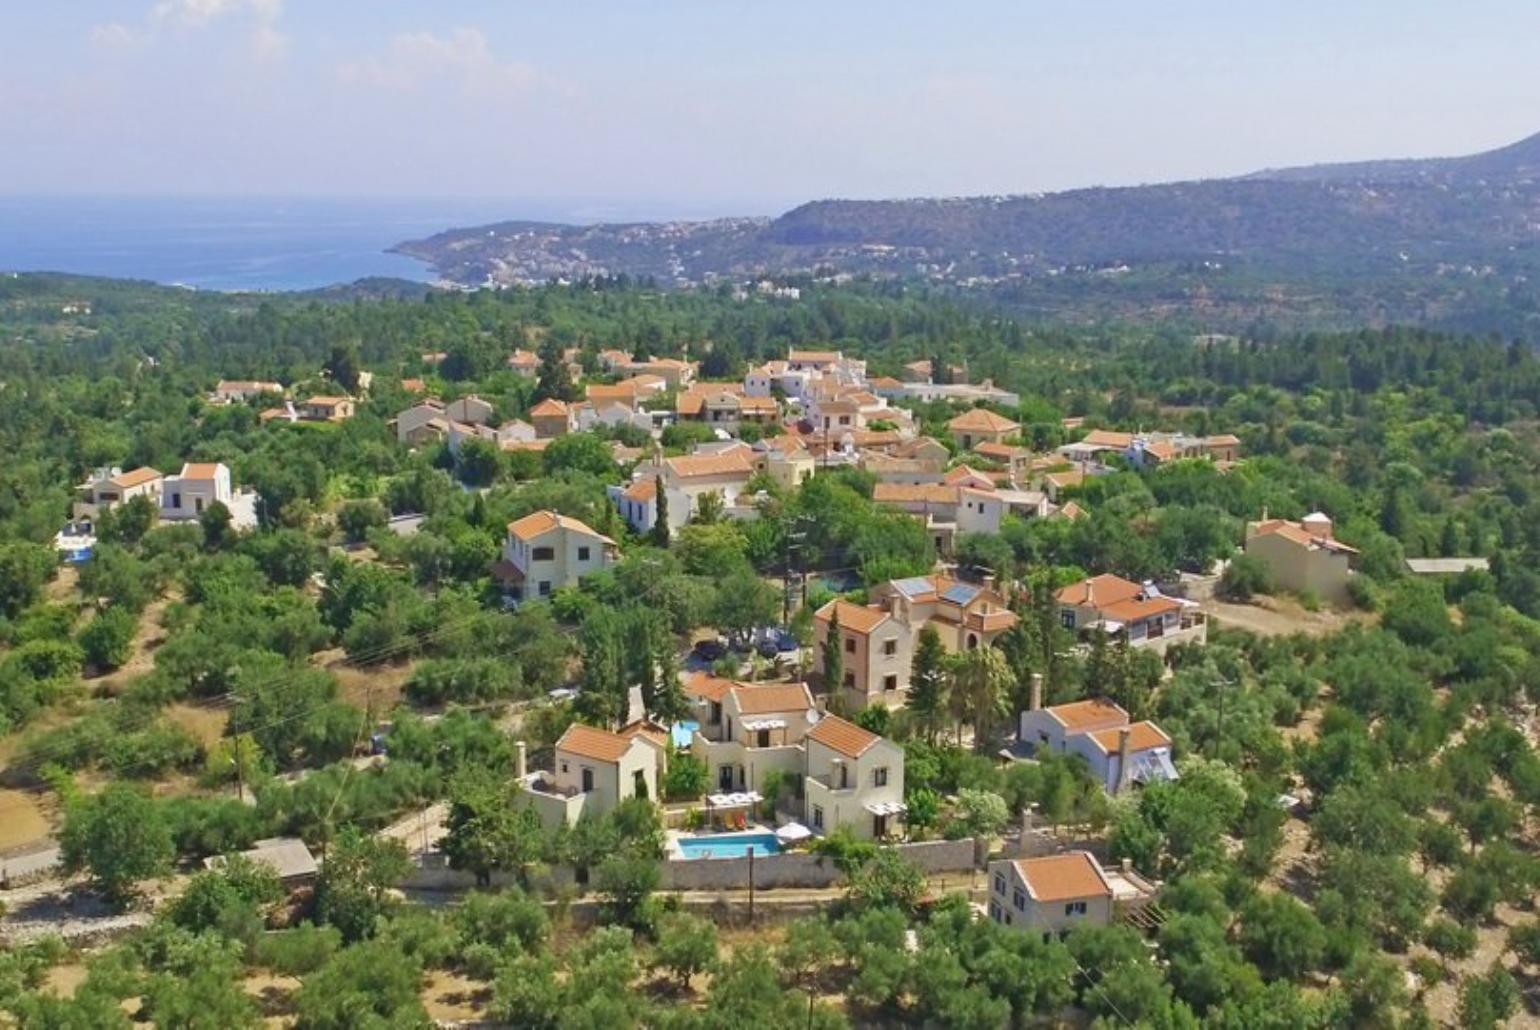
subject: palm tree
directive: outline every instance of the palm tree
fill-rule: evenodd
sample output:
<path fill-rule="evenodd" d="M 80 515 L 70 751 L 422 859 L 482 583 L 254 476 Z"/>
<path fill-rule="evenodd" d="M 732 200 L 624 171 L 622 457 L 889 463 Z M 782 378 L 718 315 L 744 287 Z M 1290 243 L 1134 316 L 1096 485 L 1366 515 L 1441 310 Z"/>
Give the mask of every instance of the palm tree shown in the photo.
<path fill-rule="evenodd" d="M 975 749 L 986 746 L 990 732 L 997 720 L 1008 714 L 1008 698 L 1014 677 L 1003 653 L 992 647 L 981 647 L 956 653 L 948 659 L 949 692 L 951 712 L 961 722 L 966 721 L 974 727 Z"/>

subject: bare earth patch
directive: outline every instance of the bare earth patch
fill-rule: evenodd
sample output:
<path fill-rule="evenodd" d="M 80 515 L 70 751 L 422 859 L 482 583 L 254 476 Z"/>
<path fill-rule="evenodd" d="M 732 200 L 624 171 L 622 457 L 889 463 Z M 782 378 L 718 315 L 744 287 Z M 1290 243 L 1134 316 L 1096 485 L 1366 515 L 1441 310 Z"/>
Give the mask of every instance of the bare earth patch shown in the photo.
<path fill-rule="evenodd" d="M 50 799 L 35 792 L 6 789 L 0 789 L 0 852 L 43 841 L 50 836 L 52 829 L 46 806 L 50 803 Z"/>
<path fill-rule="evenodd" d="M 1298 633 L 1323 637 L 1353 623 L 1371 623 L 1375 617 L 1372 613 L 1337 611 L 1325 608 L 1314 612 L 1307 611 L 1293 598 L 1280 597 L 1259 597 L 1253 604 L 1237 604 L 1210 597 L 1201 601 L 1201 610 L 1217 621 L 1220 627 L 1245 630 L 1264 636 L 1288 635 Z"/>

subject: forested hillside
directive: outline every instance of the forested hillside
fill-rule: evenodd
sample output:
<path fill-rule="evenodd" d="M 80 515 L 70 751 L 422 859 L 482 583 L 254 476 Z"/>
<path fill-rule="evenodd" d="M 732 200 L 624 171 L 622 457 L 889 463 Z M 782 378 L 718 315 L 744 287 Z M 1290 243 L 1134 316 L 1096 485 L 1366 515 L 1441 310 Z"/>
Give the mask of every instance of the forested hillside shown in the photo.
<path fill-rule="evenodd" d="M 55 901 L 6 883 L 0 1009 L 19 1026 L 424 1026 L 431 1017 L 542 1027 L 1132 1026 L 1178 1028 L 1519 1027 L 1540 1018 L 1540 725 L 1540 358 L 1524 344 L 1413 328 L 1196 337 L 1183 322 L 1088 327 L 1013 319 L 905 282 L 806 285 L 798 298 L 720 289 L 665 291 L 616 280 L 407 298 L 210 295 L 121 282 L 24 275 L 0 283 L 0 824 L 60 845 Z M 1047 936 L 978 917 L 988 876 L 924 874 L 898 851 L 832 832 L 806 847 L 843 876 L 794 915 L 776 909 L 776 890 L 683 893 L 660 889 L 667 834 L 699 827 L 715 776 L 690 749 L 675 750 L 653 796 L 553 829 L 520 807 L 522 762 L 545 760 L 569 726 L 616 727 L 635 687 L 665 723 L 690 714 L 680 669 L 766 682 L 783 676 L 761 653 L 700 659 L 697 647 L 787 619 L 823 705 L 840 650 L 816 645 L 813 613 L 837 598 L 861 608 L 887 581 L 933 574 L 940 556 L 924 522 L 876 504 L 874 471 L 827 460 L 790 485 L 756 476 L 752 518 L 705 503 L 677 531 L 636 532 L 612 500 L 635 461 L 723 443 L 705 424 L 569 430 L 535 449 L 400 438 L 390 420 L 429 393 L 448 401 L 475 394 L 510 422 L 588 382 L 613 386 L 599 351 L 698 360 L 700 378 L 729 381 L 795 347 L 862 356 L 875 380 L 921 358 L 1018 392 L 1008 451 L 1069 471 L 1057 450 L 1093 428 L 1235 435 L 1241 456 L 1136 466 L 1122 458 L 1065 487 L 1055 516 L 1004 519 L 998 534 L 960 533 L 947 571 L 1009 590 L 1012 626 L 994 646 L 914 656 L 927 691 L 844 714 L 902 756 L 906 837 L 923 843 L 977 837 L 992 855 L 1011 855 L 1023 817 L 1159 886 L 1154 915 Z M 239 531 L 217 515 L 171 524 L 131 501 L 103 516 L 90 560 L 65 567 L 51 544 L 82 478 L 98 465 L 178 467 L 219 461 L 257 495 L 256 525 Z M 1078 755 L 1003 760 L 1037 683 L 1051 705 L 1104 697 L 1168 733 L 1181 776 L 1110 794 Z M 1169 584 L 1204 580 L 1222 593 L 1208 638 L 1157 654 L 1101 632 L 1088 641 L 1064 628 L 1054 590 L 1102 574 Z M 1323 512 L 1356 555 L 1351 591 L 1338 607 L 1275 587 L 1240 550 L 1248 521 Z M 545 510 L 585 522 L 616 547 L 609 567 L 513 607 L 490 572 L 514 521 Z M 213 403 L 209 390 L 226 378 L 274 380 L 293 395 L 356 393 L 357 413 L 341 421 L 262 420 L 264 401 Z M 325 856 L 317 881 L 287 890 L 252 862 L 203 863 L 279 835 Z M 937 439 L 947 473 L 1004 472 L 948 432 L 957 406 L 910 402 L 917 432 Z M 430 820 L 443 833 L 431 859 L 474 882 L 419 904 L 392 889 L 415 872 Z M 53 938 L 54 926 L 121 909 L 137 920 L 110 940 Z M 1487 566 L 1441 577 L 1413 574 L 1407 557 L 1485 558 Z M 795 547 L 809 596 L 783 593 Z M 534 376 L 508 366 L 515 349 L 540 355 Z M 791 434 L 756 426 L 755 443 Z M 1274 630 L 1237 628 L 1260 613 Z"/>

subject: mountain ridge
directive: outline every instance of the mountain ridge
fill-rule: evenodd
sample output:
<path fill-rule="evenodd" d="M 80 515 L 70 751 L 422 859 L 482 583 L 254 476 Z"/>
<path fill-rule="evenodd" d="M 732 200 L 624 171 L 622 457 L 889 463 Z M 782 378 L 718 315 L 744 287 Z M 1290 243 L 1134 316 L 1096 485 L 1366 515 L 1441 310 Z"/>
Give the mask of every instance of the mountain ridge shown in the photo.
<path fill-rule="evenodd" d="M 454 230 L 399 245 L 399 251 L 430 262 L 448 279 L 471 286 L 625 274 L 681 288 L 719 280 L 819 273 L 910 279 L 978 293 L 1060 318 L 1093 319 L 1102 300 L 1118 315 L 1156 308 L 1223 321 L 1281 315 L 1304 299 L 1312 312 L 1305 325 L 1398 320 L 1510 331 L 1535 325 L 1533 282 L 1540 281 L 1540 133 L 1492 150 L 1456 157 L 1339 163 L 1264 170 L 1236 177 L 1012 195 L 888 200 L 813 199 L 774 218 L 728 218 L 709 221 L 574 225 L 516 220 Z"/>

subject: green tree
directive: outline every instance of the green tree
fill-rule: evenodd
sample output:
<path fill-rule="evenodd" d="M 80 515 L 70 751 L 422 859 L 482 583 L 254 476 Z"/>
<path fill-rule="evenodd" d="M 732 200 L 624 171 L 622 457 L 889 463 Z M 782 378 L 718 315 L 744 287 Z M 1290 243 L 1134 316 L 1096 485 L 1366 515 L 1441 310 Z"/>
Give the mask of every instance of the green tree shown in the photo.
<path fill-rule="evenodd" d="M 654 546 L 666 549 L 670 544 L 671 528 L 669 522 L 669 513 L 667 492 L 661 474 L 654 477 L 655 511 L 655 521 L 650 533 L 650 541 Z"/>
<path fill-rule="evenodd" d="M 1318 967 L 1324 955 L 1326 940 L 1325 930 L 1310 909 L 1287 894 L 1258 891 L 1241 909 L 1240 943 L 1244 952 L 1269 978 L 1297 979 Z"/>
<path fill-rule="evenodd" d="M 567 401 L 576 399 L 577 394 L 565 355 L 565 347 L 555 336 L 551 335 L 541 342 L 538 352 L 540 361 L 537 371 L 536 386 L 533 399 L 537 402 L 548 399 Z"/>
<path fill-rule="evenodd" d="M 1273 589 L 1272 572 L 1263 560 L 1253 555 L 1241 554 L 1231 559 L 1220 578 L 1217 591 L 1226 599 L 1241 603 L 1249 602 L 1255 595 L 1270 593 Z"/>
<path fill-rule="evenodd" d="M 205 546 L 211 550 L 222 550 L 231 543 L 234 534 L 232 514 L 224 503 L 216 500 L 207 506 L 199 516 L 198 521 L 204 535 Z"/>
<path fill-rule="evenodd" d="M 483 767 L 472 767 L 456 777 L 450 787 L 450 803 L 446 823 L 446 835 L 440 846 L 452 868 L 474 872 L 479 885 L 489 883 L 494 872 L 500 870 L 515 872 L 523 881 L 531 865 L 545 856 L 547 843 L 538 814 L 527 804 L 521 801 L 522 786 Z"/>
<path fill-rule="evenodd" d="M 688 986 L 693 977 L 711 967 L 716 959 L 718 943 L 716 925 L 705 919 L 682 912 L 667 915 L 659 922 L 654 964 L 674 976 L 682 988 Z"/>
<path fill-rule="evenodd" d="M 821 647 L 821 667 L 824 689 L 830 692 L 838 691 L 844 684 L 843 649 L 843 637 L 840 624 L 840 602 L 836 601 L 831 609 L 826 635 Z"/>
<path fill-rule="evenodd" d="M 58 557 L 55 551 L 47 546 L 21 541 L 0 543 L 0 617 L 13 618 L 22 610 L 36 601 L 44 584 L 54 577 L 58 564 Z"/>
<path fill-rule="evenodd" d="M 924 874 L 897 851 L 889 847 L 879 847 L 873 856 L 851 875 L 847 890 L 847 899 L 857 908 L 878 907 L 896 907 L 905 911 L 913 911 L 925 894 Z"/>
<path fill-rule="evenodd" d="M 332 380 L 348 394 L 355 394 L 359 388 L 361 364 L 357 342 L 350 341 L 333 344 L 324 368 Z"/>
<path fill-rule="evenodd" d="M 112 783 L 99 794 L 80 797 L 68 807 L 60 841 L 63 864 L 70 871 L 88 870 L 94 884 L 110 899 L 121 904 L 132 898 L 138 882 L 169 873 L 175 852 L 169 823 L 154 799 L 129 784 Z"/>
<path fill-rule="evenodd" d="M 1470 1030 L 1492 1030 L 1502 1024 L 1518 1010 L 1520 999 L 1519 989 L 1511 974 L 1499 965 L 1494 964 L 1485 975 L 1467 977 L 1461 984 L 1459 999 L 1459 1022 L 1461 1027 Z"/>
<path fill-rule="evenodd" d="M 919 632 L 913 655 L 911 671 L 911 684 L 906 703 L 927 742 L 934 742 L 948 711 L 946 694 L 948 683 L 945 667 L 946 653 L 938 631 L 928 623 Z"/>
<path fill-rule="evenodd" d="M 419 960 L 406 954 L 394 943 L 376 940 L 357 943 L 338 952 L 327 964 L 307 977 L 293 997 L 298 1026 L 310 1030 L 354 1030 L 359 1027 L 422 1028 L 432 1026 L 420 999 L 422 969 Z"/>
<path fill-rule="evenodd" d="M 119 667 L 130 657 L 132 641 L 138 627 L 138 620 L 132 612 L 116 606 L 110 606 L 89 622 L 79 635 L 79 642 L 86 662 L 100 669 L 111 669 Z"/>
<path fill-rule="evenodd" d="M 345 827 L 328 846 L 316 892 L 317 917 L 341 931 L 345 940 L 356 941 L 371 935 L 375 930 L 378 919 L 393 907 L 389 891 L 411 871 L 413 865 L 400 841 L 370 836 L 354 827 Z"/>
<path fill-rule="evenodd" d="M 952 654 L 947 660 L 948 690 L 954 715 L 973 726 L 975 750 L 982 751 L 988 750 L 996 724 L 1007 714 L 1007 703 L 1014 678 L 1002 652 L 992 647 L 980 647 Z"/>

